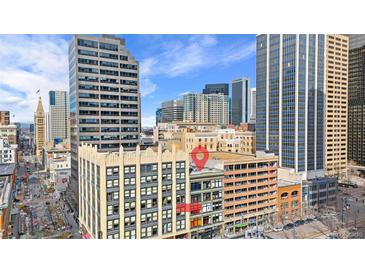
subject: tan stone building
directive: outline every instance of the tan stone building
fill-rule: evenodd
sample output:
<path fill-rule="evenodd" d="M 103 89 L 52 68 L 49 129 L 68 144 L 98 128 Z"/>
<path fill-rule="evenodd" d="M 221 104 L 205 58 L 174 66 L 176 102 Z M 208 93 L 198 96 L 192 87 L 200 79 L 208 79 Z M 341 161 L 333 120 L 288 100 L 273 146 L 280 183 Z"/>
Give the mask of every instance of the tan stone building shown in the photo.
<path fill-rule="evenodd" d="M 160 145 L 156 151 L 151 148 L 141 151 L 138 145 L 136 151 L 123 151 L 122 146 L 118 152 L 98 152 L 96 148 L 83 143 L 78 149 L 79 171 L 79 220 L 85 238 L 99 238 L 103 239 L 112 238 L 116 239 L 149 238 L 188 238 L 190 227 L 190 213 L 176 212 L 176 203 L 190 203 L 189 162 L 188 154 L 173 147 L 172 151 L 163 151 Z"/>
<path fill-rule="evenodd" d="M 186 132 L 181 135 L 181 142 L 183 147 L 190 153 L 195 147 L 201 146 L 206 148 L 210 152 L 216 151 L 237 152 L 235 153 L 254 154 L 255 152 L 255 133 L 250 131 L 244 132 L 236 131 L 233 129 L 222 129 L 211 132 Z"/>
<path fill-rule="evenodd" d="M 42 161 L 42 154 L 43 148 L 45 145 L 46 130 L 46 126 L 45 115 L 41 97 L 39 95 L 38 102 L 38 103 L 36 111 L 34 114 L 35 134 L 36 158 L 37 156 L 38 161 Z"/>
<path fill-rule="evenodd" d="M 348 105 L 347 101 L 348 95 L 348 81 L 349 39 L 347 36 L 335 34 L 326 35 L 326 61 L 325 102 L 325 166 L 327 175 L 339 175 L 346 170 L 347 162 L 347 121 Z"/>
<path fill-rule="evenodd" d="M 6 139 L 10 144 L 17 144 L 16 140 L 17 134 L 17 130 L 16 125 L 12 124 L 8 124 L 10 125 L 0 125 L 0 138 Z"/>

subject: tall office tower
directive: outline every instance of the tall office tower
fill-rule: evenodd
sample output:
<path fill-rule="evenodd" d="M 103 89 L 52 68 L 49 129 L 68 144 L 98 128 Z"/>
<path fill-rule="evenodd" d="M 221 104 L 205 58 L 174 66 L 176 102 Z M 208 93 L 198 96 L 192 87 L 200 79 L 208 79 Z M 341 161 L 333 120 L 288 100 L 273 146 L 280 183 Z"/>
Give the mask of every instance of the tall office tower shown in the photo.
<path fill-rule="evenodd" d="M 160 108 L 159 107 L 156 111 L 156 126 L 160 123 L 162 122 L 162 109 Z"/>
<path fill-rule="evenodd" d="M 118 151 L 121 145 L 126 150 L 134 150 L 139 142 L 139 137 L 141 125 L 140 118 L 139 63 L 125 47 L 125 40 L 111 35 L 104 35 L 96 37 L 83 35 L 75 35 L 69 47 L 70 112 L 71 122 L 71 177 L 67 197 L 77 213 L 78 193 L 78 171 L 77 154 L 79 142 L 86 142 L 96 145 L 100 151 Z"/>
<path fill-rule="evenodd" d="M 48 124 L 48 129 L 49 141 L 53 141 L 56 139 L 60 140 L 64 140 L 69 138 L 69 134 L 68 119 L 69 119 L 68 100 L 67 91 L 49 91 L 49 101 Z"/>
<path fill-rule="evenodd" d="M 347 36 L 341 35 L 326 35 L 326 68 L 325 72 L 326 78 L 325 83 L 325 164 L 326 174 L 330 176 L 340 176 L 346 171 L 347 163 L 347 107 L 348 85 L 348 62 L 349 40 Z"/>
<path fill-rule="evenodd" d="M 122 146 L 118 152 L 100 152 L 89 144 L 83 144 L 79 147 L 80 167 L 79 179 L 80 183 L 79 207 L 80 225 L 84 237 L 105 239 L 176 238 L 187 238 L 190 226 L 190 213 L 181 212 L 177 211 L 177 204 L 190 203 L 189 162 L 189 154 L 173 147 L 171 151 L 163 150 L 160 145 L 156 152 L 150 148 L 146 150 L 140 150 L 139 145 L 135 151 L 124 151 Z"/>
<path fill-rule="evenodd" d="M 0 111 L 0 125 L 9 125 L 10 123 L 10 112 L 8 111 Z"/>
<path fill-rule="evenodd" d="M 251 114 L 250 118 L 249 123 L 256 123 L 256 88 L 251 88 L 251 102 L 250 100 L 251 106 Z"/>
<path fill-rule="evenodd" d="M 175 121 L 183 121 L 184 108 L 183 101 L 184 100 L 172 100 L 168 101 L 162 102 L 161 106 L 162 112 L 162 122 L 165 123 L 169 123 Z"/>
<path fill-rule="evenodd" d="M 349 35 L 349 79 L 348 118 L 348 159 L 353 161 L 360 165 L 365 165 L 365 35 Z"/>
<path fill-rule="evenodd" d="M 256 78 L 257 105 L 256 116 L 256 133 L 257 139 L 256 147 L 257 151 L 269 150 L 279 156 L 279 166 L 289 168 L 293 168 L 297 173 L 301 173 L 304 180 L 324 176 L 324 119 L 325 115 L 324 111 L 325 65 L 325 35 L 300 34 L 278 35 L 273 34 L 269 35 L 257 35 Z"/>
<path fill-rule="evenodd" d="M 225 83 L 219 83 L 217 84 L 206 84 L 204 89 L 203 90 L 203 94 L 217 94 L 221 93 L 227 96 L 229 96 L 229 84 Z"/>
<path fill-rule="evenodd" d="M 241 123 L 249 123 L 254 117 L 253 101 L 254 101 L 253 94 L 250 87 L 250 79 L 246 77 L 242 77 L 232 81 L 232 124 L 237 125 Z"/>
<path fill-rule="evenodd" d="M 34 114 L 34 118 L 35 136 L 35 142 L 36 156 L 38 161 L 42 161 L 42 154 L 43 146 L 45 145 L 46 131 L 46 124 L 45 115 L 42 103 L 42 99 L 39 95 L 38 102 L 38 103 L 36 111 Z"/>
<path fill-rule="evenodd" d="M 206 94 L 192 93 L 188 93 L 183 96 L 184 106 L 184 121 L 189 122 L 207 123 L 206 122 L 214 123 L 218 125 L 227 125 L 229 122 L 229 107 L 228 96 L 223 94 Z"/>

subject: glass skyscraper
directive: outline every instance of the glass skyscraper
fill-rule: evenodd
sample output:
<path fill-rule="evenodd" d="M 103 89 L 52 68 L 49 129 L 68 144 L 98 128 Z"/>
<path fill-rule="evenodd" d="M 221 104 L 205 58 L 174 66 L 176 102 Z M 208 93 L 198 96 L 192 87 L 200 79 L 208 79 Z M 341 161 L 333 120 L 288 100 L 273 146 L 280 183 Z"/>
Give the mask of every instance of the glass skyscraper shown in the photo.
<path fill-rule="evenodd" d="M 270 150 L 279 156 L 280 166 L 294 169 L 297 173 L 302 173 L 305 180 L 324 175 L 324 81 L 325 35 L 305 34 L 264 34 L 257 36 L 256 77 L 256 129 L 257 139 L 256 150 Z"/>

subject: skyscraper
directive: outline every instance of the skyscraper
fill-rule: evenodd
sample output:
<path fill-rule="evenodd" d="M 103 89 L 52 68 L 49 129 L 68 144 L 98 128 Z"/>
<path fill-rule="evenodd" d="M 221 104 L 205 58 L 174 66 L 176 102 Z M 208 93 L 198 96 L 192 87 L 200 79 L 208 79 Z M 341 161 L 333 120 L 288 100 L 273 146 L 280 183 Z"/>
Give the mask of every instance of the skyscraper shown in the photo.
<path fill-rule="evenodd" d="M 160 108 L 159 107 L 156 111 L 156 126 L 160 123 L 162 122 L 162 109 Z"/>
<path fill-rule="evenodd" d="M 348 108 L 348 159 L 354 161 L 359 165 L 365 165 L 365 35 L 349 35 L 349 44 L 350 48 L 349 53 L 349 85 Z"/>
<path fill-rule="evenodd" d="M 41 97 L 39 95 L 38 102 L 38 103 L 36 111 L 34 114 L 35 139 L 36 153 L 37 160 L 40 161 L 42 160 L 42 151 L 43 147 L 45 144 L 46 131 L 45 122 L 45 115 Z"/>
<path fill-rule="evenodd" d="M 183 96 L 184 106 L 184 121 L 189 122 L 199 122 L 208 123 L 206 122 L 214 123 L 218 125 L 227 125 L 229 122 L 229 113 L 228 106 L 229 108 L 228 96 L 223 94 L 208 94 L 192 93 L 188 93 Z"/>
<path fill-rule="evenodd" d="M 326 63 L 325 108 L 325 162 L 326 174 L 332 176 L 339 176 L 346 171 L 347 163 L 347 113 L 348 81 L 348 56 L 349 44 L 348 37 L 341 35 L 334 35 L 326 35 Z"/>
<path fill-rule="evenodd" d="M 255 99 L 250 87 L 250 79 L 246 77 L 242 77 L 232 81 L 232 122 L 234 125 L 238 125 L 241 123 L 248 123 L 254 119 L 254 101 Z"/>
<path fill-rule="evenodd" d="M 206 84 L 204 89 L 203 90 L 203 94 L 217 94 L 221 93 L 227 96 L 229 96 L 229 84 L 225 83 L 218 83 L 216 84 Z"/>
<path fill-rule="evenodd" d="M 68 121 L 69 117 L 68 104 L 68 99 L 66 91 L 49 91 L 49 101 L 48 124 L 48 129 L 49 141 L 54 141 L 55 139 L 59 139 L 63 140 L 69 138 L 69 132 Z"/>
<path fill-rule="evenodd" d="M 306 34 L 270 35 L 257 35 L 256 78 L 257 103 L 256 118 L 257 150 L 270 150 L 279 156 L 279 165 L 283 167 L 292 168 L 298 173 L 302 174 L 304 179 L 311 179 L 319 176 L 324 176 L 324 107 L 325 39 L 325 35 Z"/>
<path fill-rule="evenodd" d="M 163 123 L 169 123 L 175 121 L 183 121 L 183 117 L 184 109 L 183 100 L 172 100 L 168 101 L 162 102 L 161 107 L 162 115 L 161 119 Z"/>
<path fill-rule="evenodd" d="M 71 180 L 69 185 L 68 194 L 71 205 L 75 205 L 74 211 L 77 212 L 78 198 L 78 161 L 77 153 L 80 142 L 94 143 L 100 151 L 118 151 L 121 145 L 126 150 L 134 150 L 138 144 L 141 124 L 140 119 L 139 66 L 138 62 L 126 48 L 124 39 L 109 35 L 104 35 L 96 37 L 84 35 L 75 35 L 72 40 L 69 49 L 70 108 L 71 124 Z"/>

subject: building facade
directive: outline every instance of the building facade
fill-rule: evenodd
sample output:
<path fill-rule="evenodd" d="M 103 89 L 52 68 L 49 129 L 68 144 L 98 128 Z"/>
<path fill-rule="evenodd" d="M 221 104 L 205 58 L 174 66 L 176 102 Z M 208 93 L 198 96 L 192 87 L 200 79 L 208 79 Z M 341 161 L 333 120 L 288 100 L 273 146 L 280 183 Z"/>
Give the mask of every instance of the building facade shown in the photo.
<path fill-rule="evenodd" d="M 54 141 L 55 139 L 60 140 L 64 140 L 69 139 L 70 130 L 69 127 L 69 111 L 68 95 L 66 91 L 62 91 L 56 90 L 58 91 L 49 91 L 49 101 L 48 124 L 48 131 L 49 141 Z"/>
<path fill-rule="evenodd" d="M 224 231 L 226 236 L 235 235 L 242 233 L 248 228 L 256 226 L 262 226 L 270 222 L 274 217 L 276 211 L 277 199 L 277 175 L 278 161 L 277 157 L 271 154 L 260 153 L 252 156 L 235 153 L 218 152 L 209 154 L 211 160 L 207 162 L 212 164 L 216 162 L 215 166 L 223 165 L 224 171 L 223 188 L 224 192 L 223 196 L 224 200 L 223 204 L 224 208 Z"/>
<path fill-rule="evenodd" d="M 131 239 L 152 238 L 188 238 L 190 226 L 190 212 L 176 212 L 176 205 L 180 203 L 190 203 L 189 162 L 188 154 L 180 150 L 162 151 L 161 145 L 156 152 L 149 148 L 141 152 L 138 145 L 136 151 L 125 151 L 121 146 L 119 152 L 98 152 L 96 148 L 88 144 L 82 144 L 79 149 L 79 216 L 80 224 L 85 236 L 93 238 L 100 238 L 104 239 L 111 238 Z"/>
<path fill-rule="evenodd" d="M 297 220 L 302 217 L 302 186 L 301 182 L 297 181 L 290 181 L 278 179 L 277 211 L 275 220 L 274 221 L 278 223 L 285 224 L 288 222 L 292 222 Z"/>
<path fill-rule="evenodd" d="M 0 138 L 0 164 L 16 163 L 17 159 L 17 145 L 15 144 L 10 144 L 7 139 Z"/>
<path fill-rule="evenodd" d="M 355 162 L 358 165 L 365 165 L 365 35 L 349 35 L 349 44 L 350 48 L 349 53 L 349 64 L 348 87 L 349 91 L 348 98 L 348 159 Z"/>
<path fill-rule="evenodd" d="M 215 84 L 206 84 L 204 89 L 203 90 L 203 94 L 223 94 L 227 96 L 229 96 L 229 84 L 227 83 L 219 83 Z"/>
<path fill-rule="evenodd" d="M 173 134 L 172 135 L 171 139 L 179 140 L 182 146 L 186 151 L 190 152 L 196 147 L 200 146 L 205 148 L 210 152 L 218 151 L 229 152 L 233 152 L 247 154 L 255 154 L 255 133 L 247 131 L 245 132 L 236 131 L 233 129 L 220 129 L 215 131 L 207 132 L 185 132 Z"/>
<path fill-rule="evenodd" d="M 223 94 L 206 94 L 192 93 L 188 93 L 183 96 L 184 108 L 184 122 L 213 123 L 219 125 L 227 125 L 229 122 L 229 109 L 228 96 Z"/>
<path fill-rule="evenodd" d="M 192 171 L 190 174 L 191 205 L 198 204 L 202 207 L 199 212 L 191 212 L 190 219 L 190 238 L 195 239 L 205 239 L 220 238 L 223 233 L 223 218 L 224 214 L 223 205 L 223 170 L 215 169 L 207 169 L 205 168 L 200 171 Z"/>
<path fill-rule="evenodd" d="M 324 178 L 318 178 L 308 181 L 303 182 L 302 187 L 302 200 L 303 210 L 305 211 L 309 209 L 312 210 L 309 212 L 314 212 L 327 207 L 336 207 L 337 191 L 338 186 L 336 178 L 326 177 Z"/>
<path fill-rule="evenodd" d="M 102 35 L 98 37 L 83 35 L 75 35 L 70 43 L 69 56 L 70 103 L 72 164 L 71 179 L 68 195 L 70 203 L 77 213 L 78 189 L 78 166 L 77 150 L 80 142 L 86 142 L 96 145 L 101 151 L 118 151 L 121 145 L 126 150 L 134 150 L 139 142 L 139 135 L 141 130 L 140 113 L 139 70 L 138 62 L 125 46 L 125 40 L 111 35 Z"/>
<path fill-rule="evenodd" d="M 341 35 L 334 35 L 326 35 L 326 75 L 325 98 L 325 162 L 326 174 L 330 176 L 341 176 L 346 172 L 347 162 L 347 125 L 348 119 L 347 115 L 348 97 L 348 64 L 349 58 L 348 54 L 349 50 L 349 40 L 347 36 Z"/>
<path fill-rule="evenodd" d="M 164 123 L 169 123 L 177 121 L 183 121 L 184 111 L 184 109 L 183 100 L 172 100 L 168 101 L 162 102 L 161 107 L 161 122 Z"/>
<path fill-rule="evenodd" d="M 17 144 L 17 129 L 16 125 L 12 124 L 8 124 L 10 125 L 0 125 L 0 138 L 6 139 L 10 144 Z"/>
<path fill-rule="evenodd" d="M 301 173 L 304 179 L 324 176 L 324 146 L 325 126 L 324 122 L 325 112 L 325 35 L 305 34 L 297 35 L 293 34 L 269 35 L 257 35 L 256 76 L 257 109 L 256 114 L 256 149 L 261 151 L 268 150 L 279 156 L 279 163 L 280 167 L 294 168 L 296 172 Z"/>
<path fill-rule="evenodd" d="M 0 125 L 9 125 L 10 123 L 10 112 L 8 111 L 0 111 Z"/>
<path fill-rule="evenodd" d="M 0 164 L 0 239 L 7 239 L 10 233 L 11 235 L 10 223 L 13 199 L 13 195 L 15 179 L 15 171 L 16 167 L 15 164 Z"/>
<path fill-rule="evenodd" d="M 42 155 L 43 147 L 45 146 L 46 142 L 46 120 L 43 106 L 41 97 L 39 95 L 38 102 L 38 103 L 36 111 L 34 114 L 34 118 L 35 136 L 35 142 L 36 156 L 38 161 L 42 161 Z"/>
<path fill-rule="evenodd" d="M 255 93 L 251 89 L 250 79 L 246 77 L 242 77 L 232 81 L 232 124 L 237 125 L 241 123 L 246 123 L 253 122 L 255 115 L 255 97 L 254 99 Z"/>

